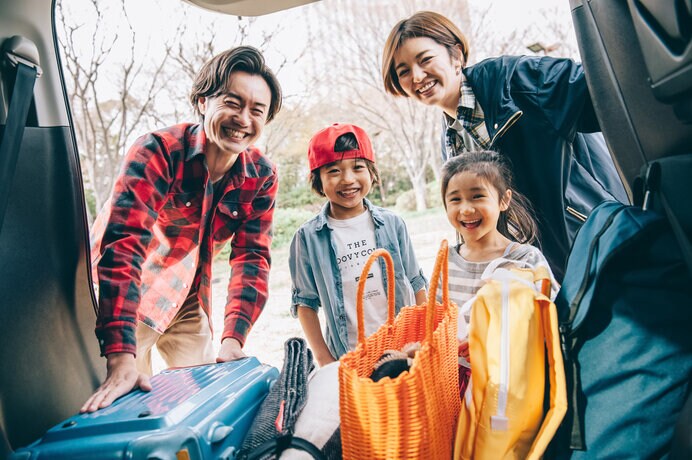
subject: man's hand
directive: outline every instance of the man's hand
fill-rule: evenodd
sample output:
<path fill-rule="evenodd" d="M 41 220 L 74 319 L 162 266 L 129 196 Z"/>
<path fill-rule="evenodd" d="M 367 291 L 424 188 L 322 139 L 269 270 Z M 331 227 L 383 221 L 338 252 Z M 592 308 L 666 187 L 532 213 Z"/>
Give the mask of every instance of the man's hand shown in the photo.
<path fill-rule="evenodd" d="M 242 350 L 241 345 L 239 341 L 233 338 L 227 338 L 222 341 L 218 356 L 216 360 L 217 363 L 230 361 L 246 357 L 247 356 Z"/>
<path fill-rule="evenodd" d="M 104 382 L 96 391 L 85 403 L 80 410 L 81 413 L 92 412 L 110 405 L 117 398 L 128 393 L 133 389 L 137 387 L 144 391 L 150 391 L 152 388 L 148 376 L 137 372 L 134 355 L 127 353 L 114 353 L 107 356 L 107 376 Z"/>

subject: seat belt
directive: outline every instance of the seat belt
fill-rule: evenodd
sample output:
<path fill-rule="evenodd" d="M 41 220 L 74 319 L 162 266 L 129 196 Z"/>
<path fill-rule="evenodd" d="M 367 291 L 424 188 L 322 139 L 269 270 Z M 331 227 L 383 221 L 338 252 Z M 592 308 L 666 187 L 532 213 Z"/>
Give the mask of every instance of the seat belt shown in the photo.
<path fill-rule="evenodd" d="M 16 75 L 13 91 L 9 103 L 6 123 L 3 136 L 0 142 L 0 194 L 0 231 L 2 230 L 5 214 L 9 201 L 9 197 L 28 114 L 29 109 L 33 96 L 33 89 L 36 78 L 40 75 L 41 70 L 37 63 L 31 61 L 26 57 L 15 53 L 16 48 L 11 48 L 6 51 L 4 56 L 8 64 L 17 66 Z M 9 39 L 12 44 L 21 44 L 25 46 L 28 40 L 16 36 Z"/>

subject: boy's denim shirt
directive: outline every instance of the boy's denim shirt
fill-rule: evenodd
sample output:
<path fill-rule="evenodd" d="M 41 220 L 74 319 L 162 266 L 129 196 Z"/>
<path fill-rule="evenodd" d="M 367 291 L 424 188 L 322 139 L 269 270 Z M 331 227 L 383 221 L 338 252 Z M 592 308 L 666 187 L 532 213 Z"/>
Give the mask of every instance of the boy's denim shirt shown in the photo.
<path fill-rule="evenodd" d="M 328 201 L 323 207 L 320 213 L 299 228 L 293 238 L 290 249 L 289 264 L 292 280 L 292 297 L 291 314 L 296 318 L 298 305 L 303 305 L 317 310 L 321 306 L 325 307 L 326 326 L 325 341 L 332 355 L 337 359 L 348 351 L 347 319 L 343 299 L 341 276 L 338 268 L 329 224 L 327 218 L 329 207 Z M 414 293 L 427 286 L 427 281 L 418 263 L 403 219 L 389 210 L 373 205 L 365 198 L 363 203 L 370 212 L 374 222 L 376 247 L 388 250 L 392 257 L 395 275 L 396 313 L 402 308 L 409 283 Z M 385 264 L 381 262 L 382 276 L 386 290 L 387 284 Z"/>

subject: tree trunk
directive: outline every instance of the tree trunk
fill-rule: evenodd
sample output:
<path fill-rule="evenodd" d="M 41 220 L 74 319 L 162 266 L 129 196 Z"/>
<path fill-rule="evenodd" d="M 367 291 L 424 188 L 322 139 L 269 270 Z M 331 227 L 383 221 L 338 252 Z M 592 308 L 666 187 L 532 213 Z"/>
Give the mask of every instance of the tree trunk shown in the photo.
<path fill-rule="evenodd" d="M 414 177 L 412 183 L 416 201 L 416 211 L 423 211 L 427 209 L 426 196 L 426 189 L 425 176 L 423 172 L 422 172 Z"/>

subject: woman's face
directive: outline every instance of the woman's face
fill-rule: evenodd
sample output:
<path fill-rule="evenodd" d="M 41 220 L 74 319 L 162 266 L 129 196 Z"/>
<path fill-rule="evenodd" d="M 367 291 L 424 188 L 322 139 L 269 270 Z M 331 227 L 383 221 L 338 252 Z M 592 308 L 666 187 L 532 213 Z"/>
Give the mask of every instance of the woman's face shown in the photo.
<path fill-rule="evenodd" d="M 446 111 L 450 109 L 452 113 L 456 113 L 460 92 L 462 63 L 459 57 L 451 56 L 446 48 L 429 37 L 408 38 L 394 54 L 394 61 L 395 71 L 401 86 L 407 95 L 427 105 L 437 106 Z M 457 55 L 462 56 L 459 48 Z"/>

